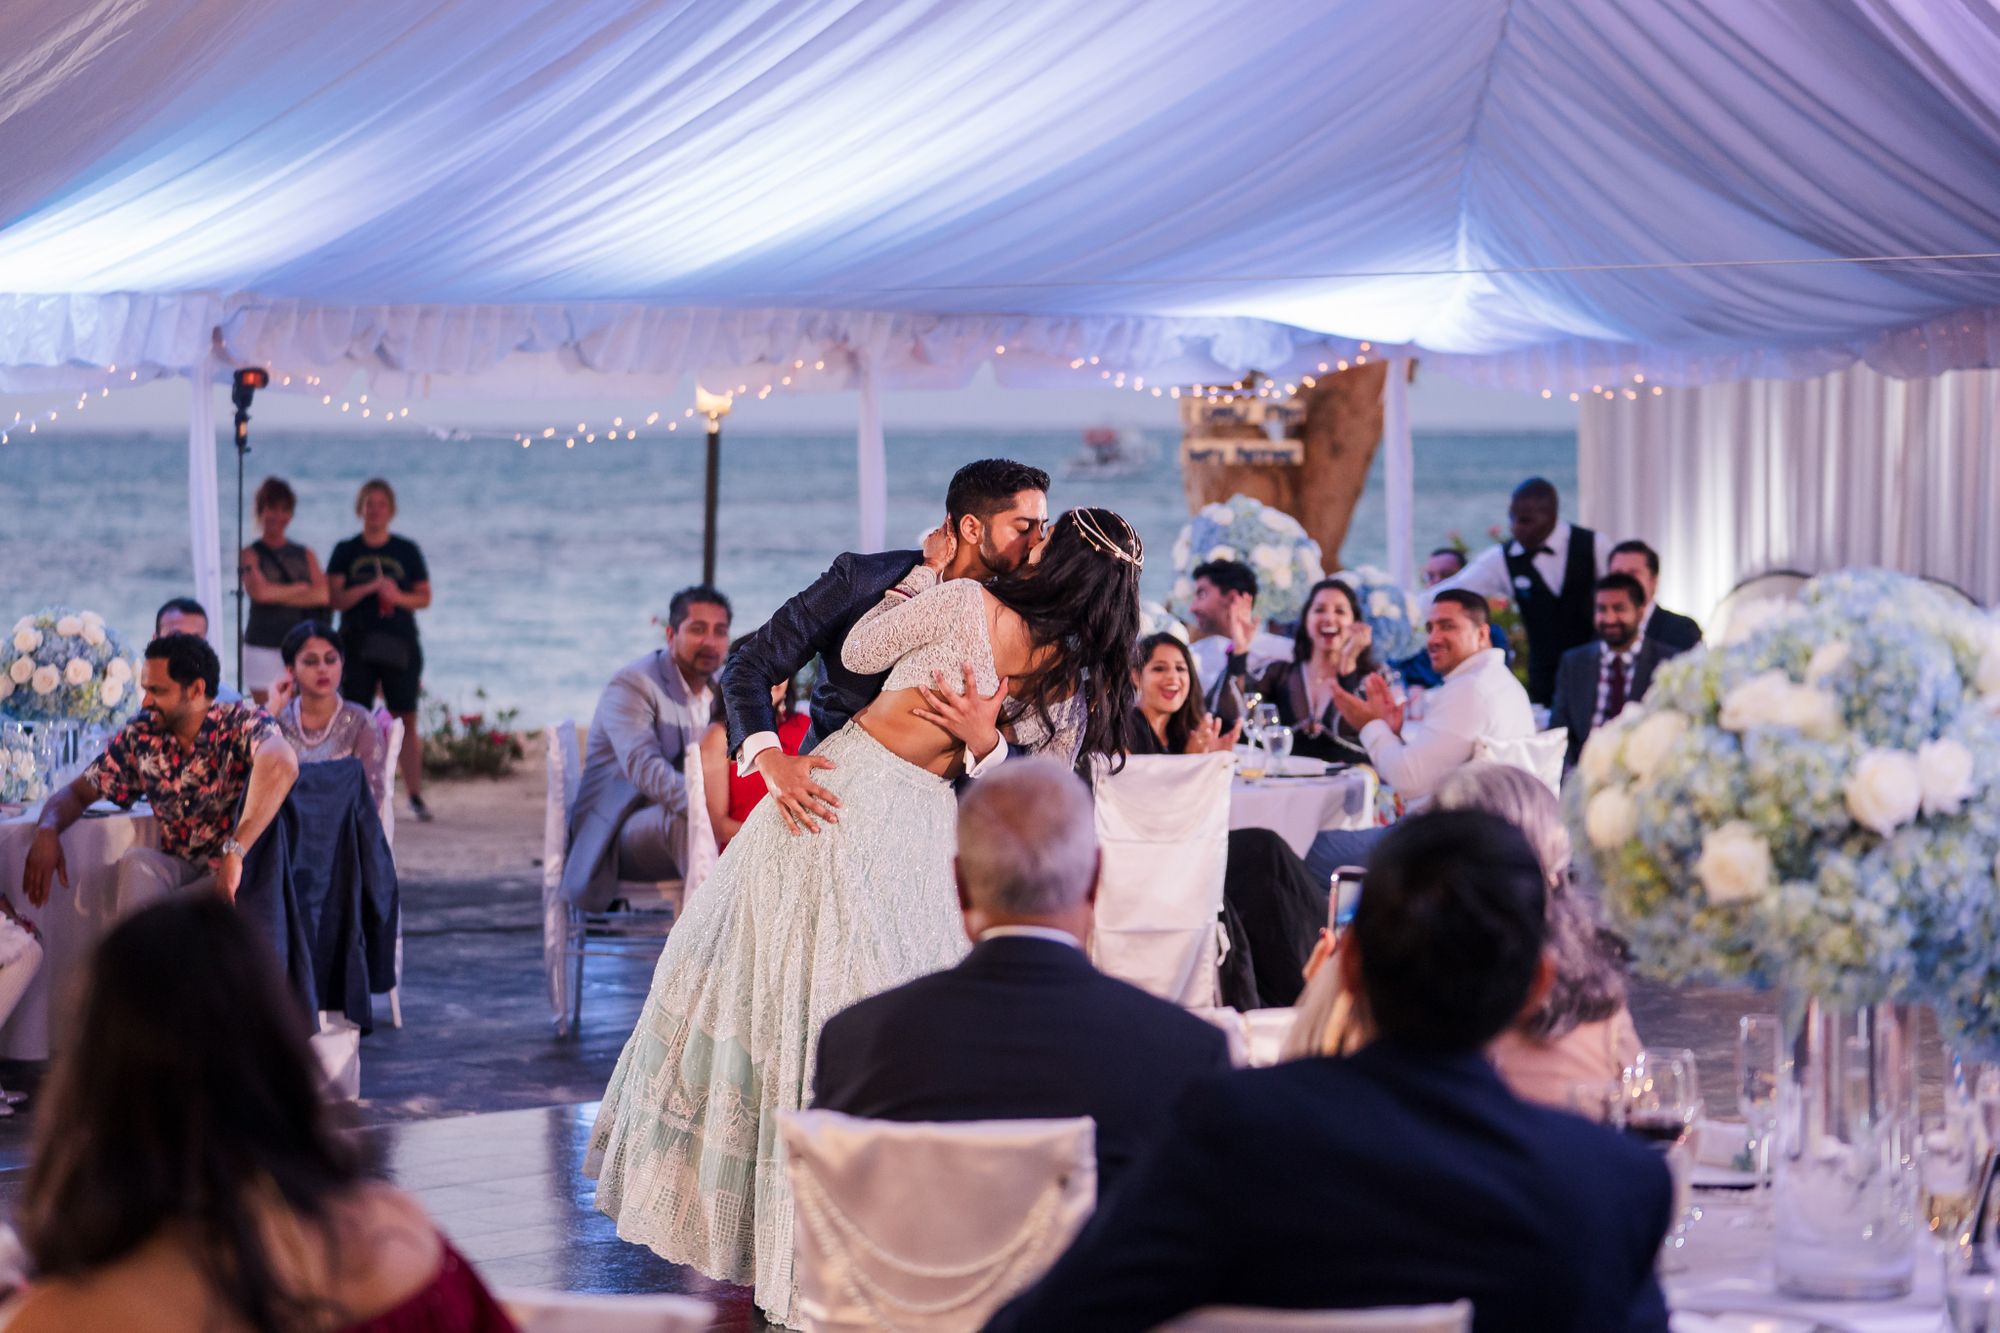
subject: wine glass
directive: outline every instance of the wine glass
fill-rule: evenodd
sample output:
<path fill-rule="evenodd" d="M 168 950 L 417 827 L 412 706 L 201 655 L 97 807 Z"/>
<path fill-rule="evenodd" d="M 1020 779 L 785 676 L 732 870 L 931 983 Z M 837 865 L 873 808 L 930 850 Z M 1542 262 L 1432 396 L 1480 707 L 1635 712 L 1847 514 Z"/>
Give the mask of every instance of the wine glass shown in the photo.
<path fill-rule="evenodd" d="M 1944 1300 L 1950 1328 L 1956 1333 L 2000 1333 L 2000 1265 L 1996 1265 L 1987 1243 L 1962 1235 L 1942 1246 Z"/>
<path fill-rule="evenodd" d="M 1761 1210 L 1768 1205 L 1773 1160 L 1769 1143 L 1776 1126 L 1778 1078 L 1783 1027 L 1775 1015 L 1753 1014 L 1740 1017 L 1735 1066 L 1738 1104 L 1748 1130 L 1751 1161 Z"/>
<path fill-rule="evenodd" d="M 1272 776 L 1284 776 L 1288 760 L 1293 747 L 1294 735 L 1292 728 L 1274 721 L 1261 729 L 1260 738 L 1267 755 L 1266 769 Z"/>
<path fill-rule="evenodd" d="M 1971 1215 L 1981 1173 L 1978 1127 L 1964 1108 L 1948 1108 L 1943 1112 L 1922 1116 L 1918 1144 L 1919 1214 L 1939 1246 L 1950 1246 L 1969 1239 Z"/>
<path fill-rule="evenodd" d="M 1666 1242 L 1668 1249 L 1685 1245 L 1687 1225 L 1693 1220 L 1690 1167 L 1683 1144 L 1702 1109 L 1694 1054 L 1679 1048 L 1645 1047 L 1623 1074 L 1623 1130 L 1662 1152 L 1672 1173 L 1675 1199 L 1674 1223 Z"/>

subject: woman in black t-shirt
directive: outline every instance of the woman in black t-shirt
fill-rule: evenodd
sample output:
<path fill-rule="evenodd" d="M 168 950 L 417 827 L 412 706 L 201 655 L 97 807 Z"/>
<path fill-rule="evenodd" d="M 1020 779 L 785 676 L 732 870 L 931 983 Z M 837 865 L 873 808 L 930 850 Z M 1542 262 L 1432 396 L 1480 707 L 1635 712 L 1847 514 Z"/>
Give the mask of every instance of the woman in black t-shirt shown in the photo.
<path fill-rule="evenodd" d="M 398 762 L 414 816 L 425 823 L 432 817 L 421 796 L 422 744 L 416 725 L 423 657 L 414 612 L 429 607 L 432 594 L 427 567 L 417 544 L 388 531 L 397 508 L 394 492 L 386 479 L 365 481 L 358 494 L 355 509 L 363 524 L 362 533 L 336 544 L 326 570 L 332 605 L 339 613 L 344 662 L 341 691 L 345 698 L 371 708 L 379 691 L 388 710 L 405 724 Z"/>
<path fill-rule="evenodd" d="M 241 575 L 250 606 L 244 632 L 243 689 L 261 705 L 267 703 L 272 684 L 285 669 L 280 649 L 291 627 L 319 613 L 329 603 L 328 583 L 313 551 L 288 539 L 286 530 L 295 513 L 296 497 L 291 487 L 281 478 L 269 477 L 258 487 L 253 504 L 262 535 L 240 552 Z"/>

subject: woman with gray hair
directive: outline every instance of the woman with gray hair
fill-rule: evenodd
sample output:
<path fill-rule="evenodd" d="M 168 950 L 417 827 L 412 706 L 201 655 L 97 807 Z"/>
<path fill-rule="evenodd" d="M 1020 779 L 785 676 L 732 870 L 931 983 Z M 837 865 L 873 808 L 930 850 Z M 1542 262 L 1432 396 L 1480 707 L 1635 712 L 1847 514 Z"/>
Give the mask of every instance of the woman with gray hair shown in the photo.
<path fill-rule="evenodd" d="M 1483 810 L 1507 820 L 1523 831 L 1541 861 L 1547 878 L 1548 949 L 1555 963 L 1555 982 L 1545 1002 L 1493 1042 L 1488 1055 L 1512 1090 L 1525 1099 L 1564 1108 L 1573 1083 L 1616 1080 L 1642 1047 L 1627 1006 L 1624 980 L 1618 962 L 1601 941 L 1592 907 L 1571 889 L 1569 870 L 1573 851 L 1557 799 L 1535 775 L 1508 765 L 1481 761 L 1460 768 L 1436 791 L 1434 808 Z M 1308 965 L 1310 979 L 1284 1050 L 1284 1058 L 1350 1052 L 1365 1041 L 1364 1022 L 1338 990 L 1338 968 L 1323 965 L 1332 944 L 1325 944 Z"/>

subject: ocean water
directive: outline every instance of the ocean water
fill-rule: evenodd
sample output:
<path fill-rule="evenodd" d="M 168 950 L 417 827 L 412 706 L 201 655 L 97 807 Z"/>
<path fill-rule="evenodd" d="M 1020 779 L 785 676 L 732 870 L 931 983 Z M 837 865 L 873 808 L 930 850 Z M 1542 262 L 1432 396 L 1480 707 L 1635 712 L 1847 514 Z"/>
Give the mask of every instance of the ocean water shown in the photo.
<path fill-rule="evenodd" d="M 487 438 L 467 442 L 274 432 L 257 436 L 245 476 L 249 493 L 269 474 L 286 477 L 301 499 L 290 534 L 326 558 L 334 542 L 359 530 L 351 505 L 361 480 L 388 477 L 400 498 L 395 531 L 421 544 L 431 568 L 435 603 L 422 615 L 427 690 L 464 709 L 483 688 L 493 708 L 518 707 L 524 725 L 588 715 L 602 683 L 616 667 L 657 643 L 670 593 L 700 577 L 702 438 L 620 443 L 568 450 Z M 95 609 L 133 640 L 144 640 L 159 602 L 191 591 L 184 437 L 51 432 L 0 447 L 0 625 L 51 602 Z M 717 583 L 733 598 L 739 630 L 750 630 L 857 541 L 855 457 L 852 434 L 762 434 L 726 431 L 721 469 Z M 910 542 L 941 519 L 944 487 L 955 468 L 974 457 L 1009 456 L 1047 468 L 1055 477 L 1051 511 L 1077 504 L 1108 505 L 1135 523 L 1149 547 L 1145 594 L 1162 600 L 1172 582 L 1169 549 L 1186 514 L 1173 431 L 1154 433 L 1160 462 L 1139 476 L 1065 482 L 1060 468 L 1080 447 L 1076 431 L 980 432 L 894 431 L 887 437 L 890 541 Z M 1477 547 L 1520 478 L 1540 473 L 1574 494 L 1576 437 L 1571 432 L 1416 435 L 1417 547 L 1426 551 L 1456 529 Z M 1384 563 L 1384 520 L 1379 457 L 1348 539 L 1344 563 Z M 220 447 L 224 549 L 234 546 L 234 456 Z M 228 604 L 213 611 L 233 644 L 233 615 Z"/>

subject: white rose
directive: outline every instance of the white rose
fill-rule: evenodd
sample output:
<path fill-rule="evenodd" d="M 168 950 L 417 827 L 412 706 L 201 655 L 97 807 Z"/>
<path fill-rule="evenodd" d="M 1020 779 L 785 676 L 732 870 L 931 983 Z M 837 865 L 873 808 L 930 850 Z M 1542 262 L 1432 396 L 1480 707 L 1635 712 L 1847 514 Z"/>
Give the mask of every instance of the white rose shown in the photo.
<path fill-rule="evenodd" d="M 1396 615 L 1397 611 L 1396 599 L 1387 591 L 1378 589 L 1370 595 L 1368 609 L 1369 615 L 1376 617 L 1388 617 Z"/>
<path fill-rule="evenodd" d="M 1235 549 L 1227 545 L 1218 545 L 1211 548 L 1205 559 L 1211 561 L 1221 560 L 1232 561 L 1238 559 Z"/>
<path fill-rule="evenodd" d="M 1842 721 L 1838 699 L 1829 692 L 1805 686 L 1792 686 L 1781 696 L 1775 721 L 1779 725 L 1795 729 L 1805 735 L 1824 738 L 1836 734 L 1840 729 Z"/>
<path fill-rule="evenodd" d="M 1585 810 L 1585 831 L 1592 845 L 1600 850 L 1608 850 L 1625 844 L 1637 833 L 1638 805 L 1623 788 L 1614 786 L 1596 792 L 1587 803 Z"/>
<path fill-rule="evenodd" d="M 100 686 L 99 699 L 102 704 L 108 707 L 116 706 L 122 699 L 126 689 L 126 684 L 121 679 L 108 679 Z"/>
<path fill-rule="evenodd" d="M 86 621 L 82 626 L 81 637 L 87 645 L 94 647 L 103 645 L 107 639 L 105 627 L 101 624 L 92 624 Z"/>
<path fill-rule="evenodd" d="M 107 680 L 123 682 L 130 680 L 133 674 L 132 668 L 129 662 L 123 657 L 117 657 L 107 664 L 104 673 Z"/>
<path fill-rule="evenodd" d="M 20 657 L 9 665 L 8 674 L 13 682 L 18 685 L 24 685 L 29 682 L 37 664 L 29 657 Z"/>
<path fill-rule="evenodd" d="M 24 628 L 18 628 L 13 636 L 12 642 L 17 652 L 24 653 L 32 653 L 41 646 L 43 638 L 39 630 L 30 625 Z"/>
<path fill-rule="evenodd" d="M 1219 525 L 1226 526 L 1234 522 L 1235 518 L 1234 510 L 1229 506 L 1218 503 L 1213 503 L 1204 507 L 1201 512 L 1202 516 Z"/>
<path fill-rule="evenodd" d="M 1293 519 L 1281 510 L 1266 506 L 1259 514 L 1260 519 L 1267 527 L 1282 533 L 1288 533 L 1296 526 Z"/>
<path fill-rule="evenodd" d="M 1263 570 L 1274 571 L 1285 565 L 1287 556 L 1283 548 L 1268 544 L 1258 544 L 1251 552 L 1252 563 Z"/>
<path fill-rule="evenodd" d="M 1644 716 L 1632 729 L 1625 742 L 1623 756 L 1625 765 L 1633 774 L 1639 785 L 1645 784 L 1671 754 L 1688 730 L 1689 721 L 1686 716 L 1673 710 L 1664 709 Z"/>
<path fill-rule="evenodd" d="M 1768 842 L 1746 822 L 1733 821 L 1703 835 L 1702 852 L 1692 867 L 1712 903 L 1725 903 L 1757 898 L 1768 888 L 1772 875 L 1772 863 Z"/>
<path fill-rule="evenodd" d="M 1845 805 L 1856 822 L 1885 837 L 1916 817 L 1922 801 L 1923 782 L 1917 757 L 1905 751 L 1884 749 L 1871 749 L 1860 756 L 1845 787 Z"/>
<path fill-rule="evenodd" d="M 15 622 L 9 634 L 16 633 L 33 627 L 35 619 L 32 615 L 25 615 Z"/>
<path fill-rule="evenodd" d="M 72 657 L 64 666 L 62 671 L 63 681 L 72 686 L 80 686 L 89 681 L 94 673 L 93 664 L 83 657 Z"/>
<path fill-rule="evenodd" d="M 1295 580 L 1293 568 L 1284 566 L 1270 572 L 1269 577 L 1272 586 L 1280 590 L 1292 588 Z"/>
<path fill-rule="evenodd" d="M 2000 637 L 1989 641 L 1978 666 L 1975 684 L 1980 693 L 1987 696 L 2000 696 Z"/>
<path fill-rule="evenodd" d="M 1724 729 L 1740 733 L 1754 726 L 1773 724 L 1786 706 L 1793 683 L 1785 672 L 1775 669 L 1760 673 L 1729 691 L 1722 700 L 1718 721 Z"/>
<path fill-rule="evenodd" d="M 106 622 L 100 614 L 93 611 L 79 612 L 79 618 L 86 627 L 94 626 L 101 629 L 105 626 Z"/>
<path fill-rule="evenodd" d="M 1619 748 L 1630 725 L 1629 721 L 1622 726 L 1616 720 L 1591 731 L 1582 748 L 1578 766 L 1587 784 L 1593 788 L 1600 787 L 1612 777 L 1616 766 Z M 1623 716 L 1635 719 L 1644 715 L 1635 708 Z"/>
<path fill-rule="evenodd" d="M 1836 672 L 1845 662 L 1850 654 L 1850 646 L 1843 640 L 1833 640 L 1820 646 L 1813 654 L 1807 666 L 1806 676 L 1809 683 L 1819 684 Z"/>
<path fill-rule="evenodd" d="M 59 636 L 70 637 L 79 637 L 83 628 L 83 621 L 78 617 L 73 615 L 59 618 L 55 625 L 55 631 Z"/>
<path fill-rule="evenodd" d="M 45 696 L 53 692 L 61 683 L 61 672 L 51 664 L 36 668 L 31 677 L 31 687 L 36 695 Z"/>
<path fill-rule="evenodd" d="M 1961 742 L 1947 738 L 1921 744 L 1917 753 L 1917 766 L 1920 776 L 1922 808 L 1928 815 L 1954 814 L 1974 792 L 1973 755 Z"/>

